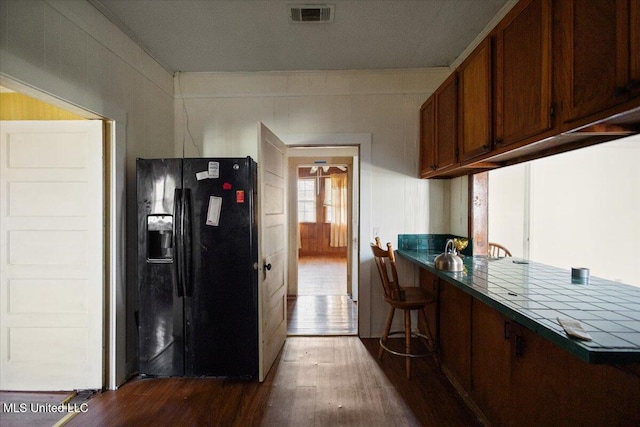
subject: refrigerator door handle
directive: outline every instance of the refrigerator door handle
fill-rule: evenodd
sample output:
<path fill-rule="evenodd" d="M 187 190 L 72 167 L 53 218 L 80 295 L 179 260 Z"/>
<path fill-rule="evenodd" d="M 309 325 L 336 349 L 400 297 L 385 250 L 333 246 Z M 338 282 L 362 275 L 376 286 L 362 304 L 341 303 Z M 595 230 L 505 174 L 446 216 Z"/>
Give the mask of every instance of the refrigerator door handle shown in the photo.
<path fill-rule="evenodd" d="M 183 252 L 184 255 L 182 264 L 184 281 L 183 283 L 185 296 L 190 297 L 193 295 L 192 252 L 192 246 L 191 205 L 190 197 L 191 193 L 190 189 L 184 189 L 183 200 L 182 220 Z"/>
<path fill-rule="evenodd" d="M 174 233 L 175 251 L 176 279 L 174 282 L 176 285 L 176 293 L 178 297 L 184 297 L 183 285 L 184 281 L 183 272 L 184 271 L 183 264 L 184 257 L 183 254 L 183 248 L 184 244 L 183 239 L 182 213 L 183 209 L 183 194 L 182 189 L 175 189 L 174 196 Z"/>

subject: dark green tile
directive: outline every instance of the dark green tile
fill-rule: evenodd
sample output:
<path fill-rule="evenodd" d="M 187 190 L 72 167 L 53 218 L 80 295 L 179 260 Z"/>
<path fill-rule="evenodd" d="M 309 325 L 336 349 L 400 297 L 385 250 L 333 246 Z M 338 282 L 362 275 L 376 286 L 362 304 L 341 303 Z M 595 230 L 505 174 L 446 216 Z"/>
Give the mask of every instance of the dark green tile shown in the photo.
<path fill-rule="evenodd" d="M 602 363 L 609 359 L 615 361 L 619 359 L 640 361 L 640 346 L 637 335 L 640 331 L 640 289 L 594 277 L 588 285 L 571 284 L 569 271 L 532 262 L 528 264 L 514 264 L 512 259 L 490 260 L 480 257 L 464 257 L 466 274 L 445 273 L 434 269 L 434 256 L 441 252 L 416 251 L 400 251 L 400 255 L 425 268 L 455 286 L 486 303 L 503 314 L 546 337 L 584 360 Z M 559 316 L 579 320 L 590 333 L 595 334 L 593 342 L 581 342 L 566 337 L 555 319 Z M 427 246 L 443 242 L 447 235 L 427 235 Z M 619 348 L 625 348 L 624 353 L 620 353 Z M 627 337 L 626 342 L 621 336 Z"/>
<path fill-rule="evenodd" d="M 588 320 L 585 325 L 590 325 L 600 331 L 605 332 L 634 332 L 633 330 L 626 327 L 615 322 L 602 319 L 603 320 Z M 590 328 L 585 327 L 588 331 Z"/>

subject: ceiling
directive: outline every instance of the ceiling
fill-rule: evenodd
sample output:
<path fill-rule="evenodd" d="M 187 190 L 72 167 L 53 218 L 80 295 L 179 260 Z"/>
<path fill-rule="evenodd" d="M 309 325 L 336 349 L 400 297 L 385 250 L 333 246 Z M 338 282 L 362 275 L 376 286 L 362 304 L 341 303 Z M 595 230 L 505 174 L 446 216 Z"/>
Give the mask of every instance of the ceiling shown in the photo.
<path fill-rule="evenodd" d="M 88 0 L 144 49 L 169 72 L 207 72 L 387 69 L 449 66 L 499 12 L 508 0 L 332 0 L 325 2 L 314 0 L 146 0 Z M 288 6 L 292 4 L 334 4 L 334 20 L 330 23 L 289 23 Z"/>

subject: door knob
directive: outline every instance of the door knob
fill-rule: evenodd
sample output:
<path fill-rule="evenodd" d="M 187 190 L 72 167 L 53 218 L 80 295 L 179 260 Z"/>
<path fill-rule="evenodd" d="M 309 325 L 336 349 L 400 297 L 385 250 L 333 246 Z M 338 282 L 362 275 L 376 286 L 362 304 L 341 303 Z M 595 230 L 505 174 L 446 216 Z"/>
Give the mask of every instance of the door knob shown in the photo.
<path fill-rule="evenodd" d="M 270 271 L 272 267 L 271 263 L 268 263 L 267 265 L 266 261 L 263 266 L 263 268 L 269 271 Z"/>

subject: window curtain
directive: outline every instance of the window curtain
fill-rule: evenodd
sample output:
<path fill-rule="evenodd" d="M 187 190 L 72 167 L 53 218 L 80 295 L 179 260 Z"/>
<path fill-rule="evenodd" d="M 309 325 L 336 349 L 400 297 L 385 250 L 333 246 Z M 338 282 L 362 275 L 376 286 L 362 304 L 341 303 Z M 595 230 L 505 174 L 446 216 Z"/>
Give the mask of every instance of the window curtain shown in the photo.
<path fill-rule="evenodd" d="M 348 213 L 348 193 L 347 189 L 348 181 L 346 173 L 331 174 L 332 200 L 332 217 L 330 239 L 330 247 L 347 247 Z"/>

